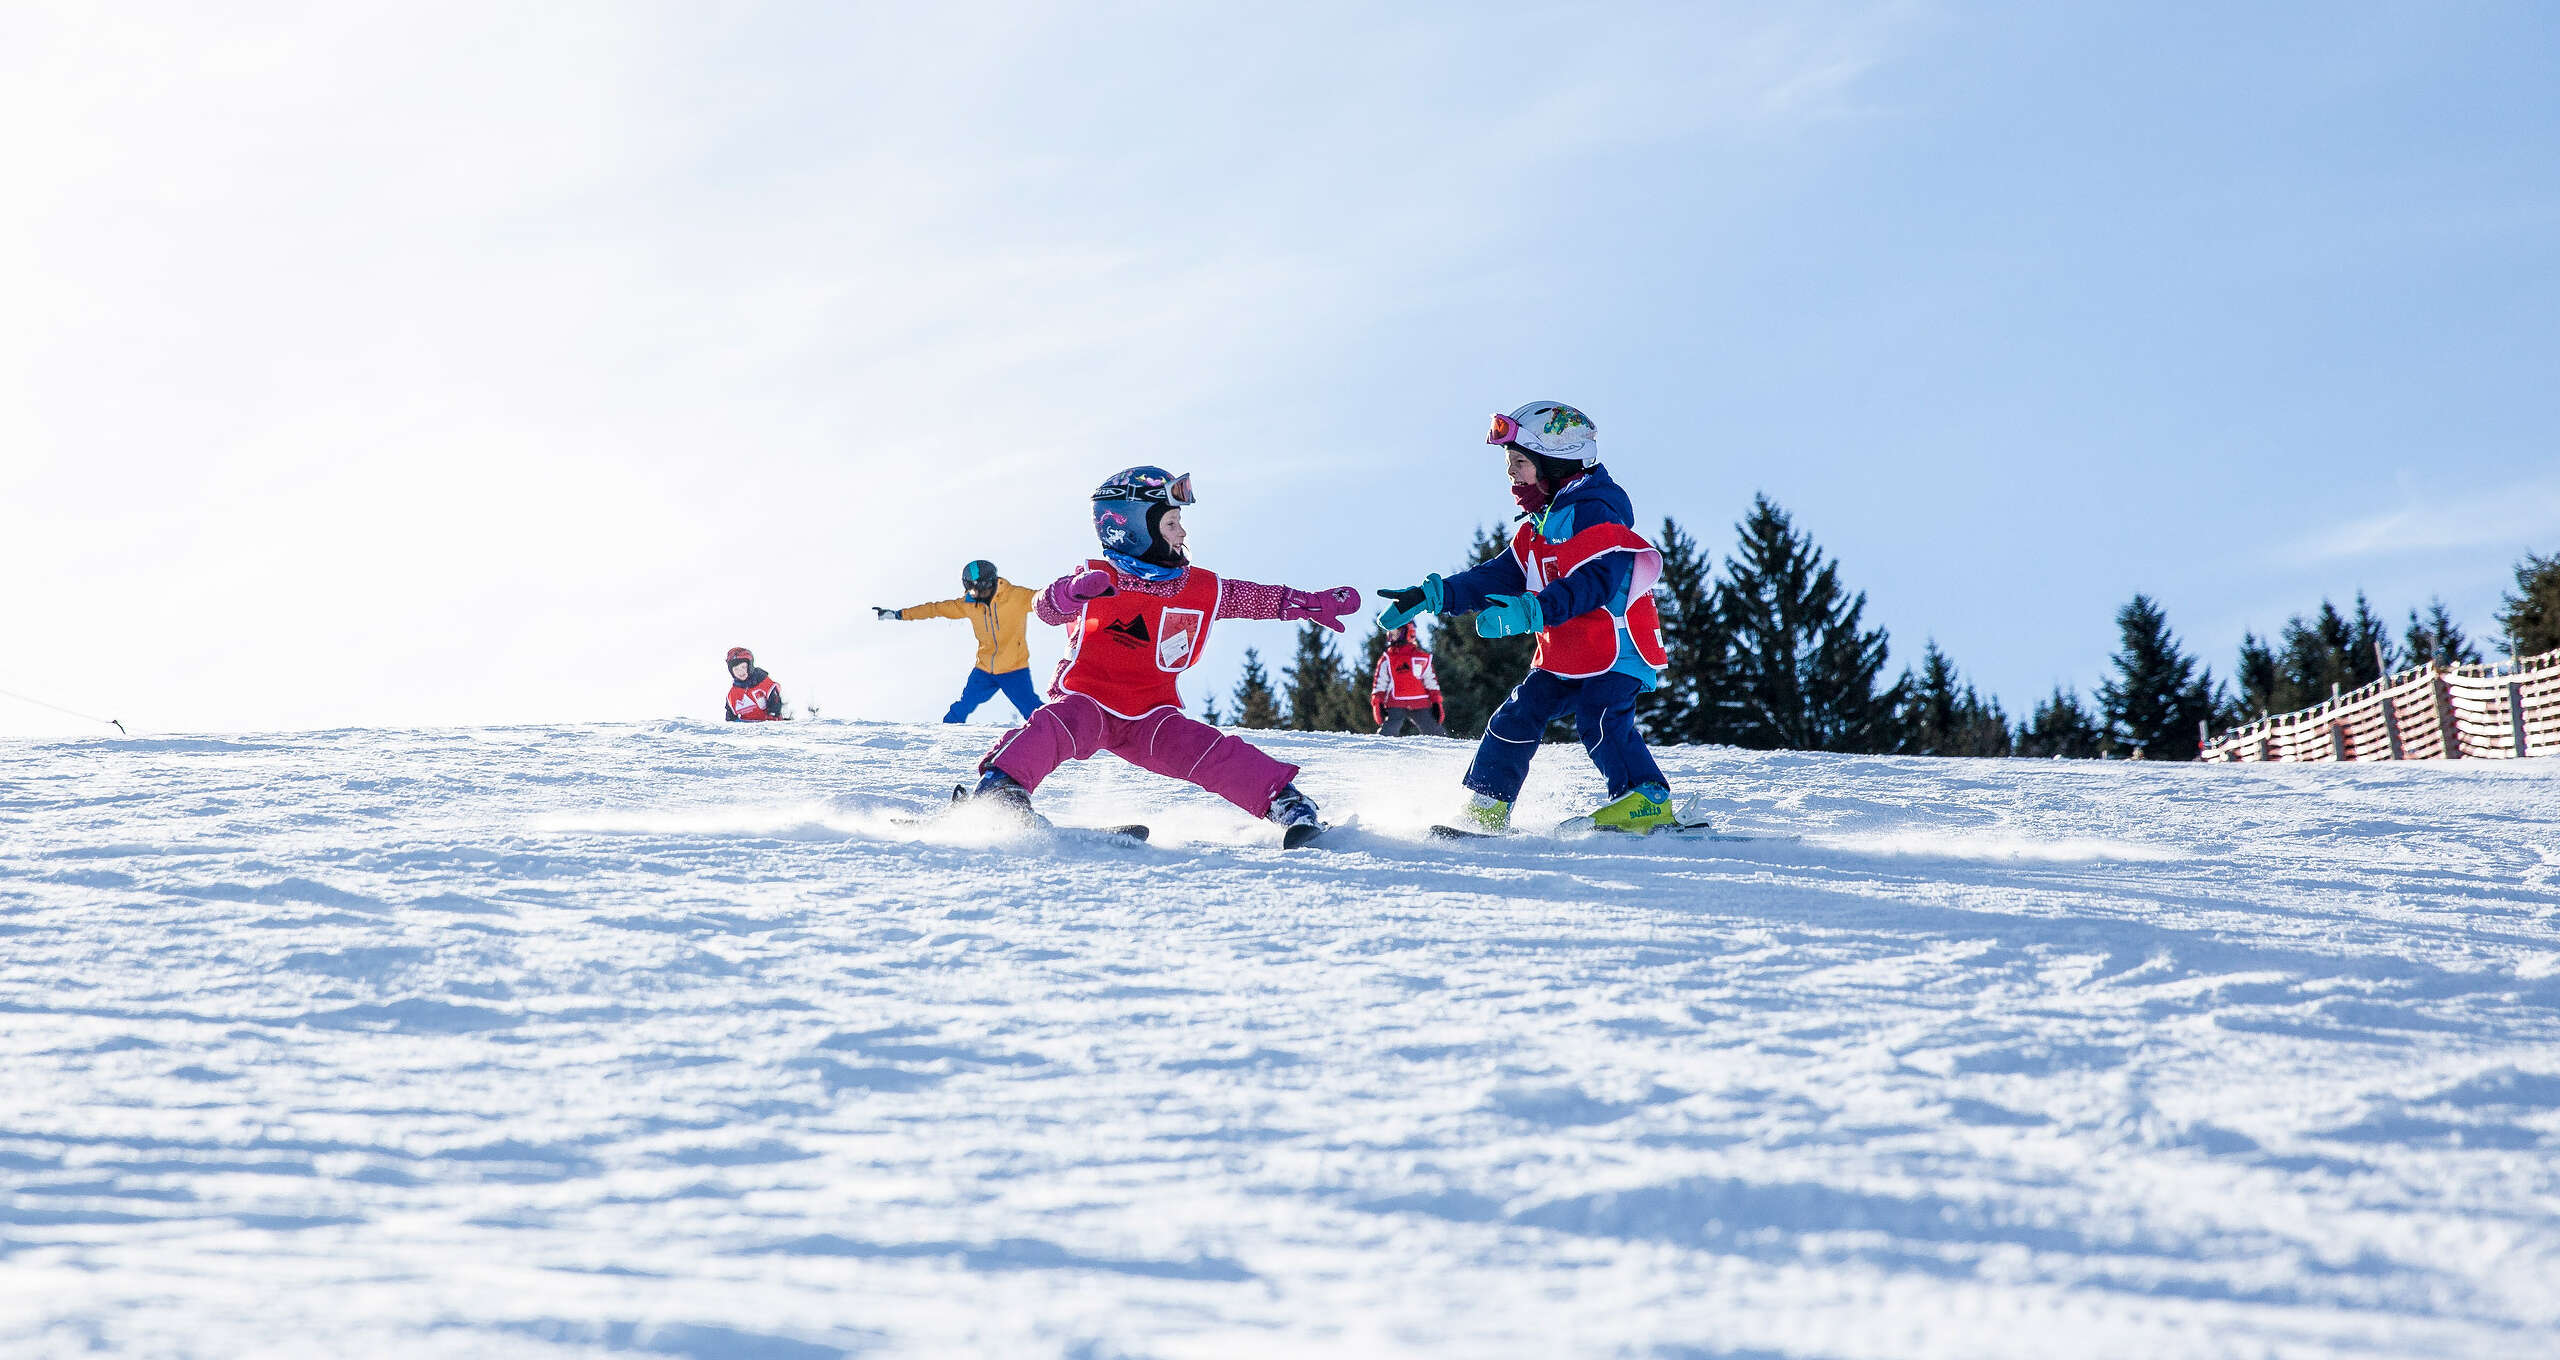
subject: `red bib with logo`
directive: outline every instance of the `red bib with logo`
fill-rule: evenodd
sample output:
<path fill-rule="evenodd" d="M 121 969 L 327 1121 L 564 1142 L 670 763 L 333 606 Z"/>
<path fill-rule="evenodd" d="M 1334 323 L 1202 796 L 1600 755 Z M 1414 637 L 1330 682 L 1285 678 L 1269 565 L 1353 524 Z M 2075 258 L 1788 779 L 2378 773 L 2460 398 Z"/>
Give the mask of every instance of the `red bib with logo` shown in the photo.
<path fill-rule="evenodd" d="M 1373 693 L 1382 691 L 1385 707 L 1430 704 L 1437 689 L 1432 655 L 1419 647 L 1394 646 L 1382 657 Z"/>
<path fill-rule="evenodd" d="M 1069 634 L 1067 651 L 1054 689 L 1088 696 L 1119 717 L 1136 718 L 1161 707 L 1181 707 L 1176 678 L 1198 662 L 1222 592 L 1218 576 L 1192 566 L 1171 596 L 1126 590 L 1087 602 Z M 1090 561 L 1089 569 L 1111 570 L 1107 561 Z"/>
<path fill-rule="evenodd" d="M 732 685 L 728 694 L 728 703 L 731 714 L 740 721 L 763 721 L 776 720 L 777 715 L 767 711 L 767 701 L 778 687 L 778 682 L 768 675 L 752 687 Z"/>
<path fill-rule="evenodd" d="M 1538 636 L 1533 666 L 1571 679 L 1608 673 L 1619 664 L 1622 628 L 1640 657 L 1657 671 L 1668 665 L 1658 608 L 1650 592 L 1662 570 L 1661 553 L 1628 526 L 1603 523 L 1578 532 L 1561 544 L 1549 543 L 1531 520 L 1519 526 L 1511 546 L 1532 593 L 1600 557 L 1621 551 L 1636 555 L 1627 604 L 1622 614 L 1599 608 L 1571 619 L 1553 621 Z"/>

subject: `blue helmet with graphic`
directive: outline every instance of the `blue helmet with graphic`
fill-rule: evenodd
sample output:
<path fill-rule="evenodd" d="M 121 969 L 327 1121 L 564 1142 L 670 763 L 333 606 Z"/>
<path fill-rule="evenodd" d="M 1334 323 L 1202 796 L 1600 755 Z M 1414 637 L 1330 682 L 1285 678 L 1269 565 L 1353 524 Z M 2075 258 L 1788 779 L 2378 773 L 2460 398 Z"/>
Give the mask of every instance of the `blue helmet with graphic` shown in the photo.
<path fill-rule="evenodd" d="M 1185 565 L 1185 555 L 1164 540 L 1160 527 L 1165 512 L 1195 503 L 1190 474 L 1175 475 L 1155 466 L 1138 466 L 1116 473 L 1097 488 L 1092 497 L 1094 524 L 1099 541 L 1105 549 L 1145 563 L 1168 567 Z"/>

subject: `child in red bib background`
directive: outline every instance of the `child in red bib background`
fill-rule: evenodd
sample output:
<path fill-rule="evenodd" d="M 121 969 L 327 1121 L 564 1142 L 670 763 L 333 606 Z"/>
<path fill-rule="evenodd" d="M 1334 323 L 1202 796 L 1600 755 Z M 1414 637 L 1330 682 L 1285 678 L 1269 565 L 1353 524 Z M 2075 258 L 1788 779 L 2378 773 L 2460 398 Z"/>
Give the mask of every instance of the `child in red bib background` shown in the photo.
<path fill-rule="evenodd" d="M 1434 657 L 1419 643 L 1415 624 L 1407 623 L 1391 631 L 1388 646 L 1381 655 L 1373 676 L 1372 711 L 1380 735 L 1393 737 L 1411 731 L 1446 737 L 1444 699 L 1436 681 Z"/>
<path fill-rule="evenodd" d="M 724 716 L 727 721 L 757 722 L 787 720 L 778 684 L 766 671 L 756 665 L 752 652 L 744 647 L 732 647 L 726 655 L 726 664 L 732 683 L 727 696 Z"/>
<path fill-rule="evenodd" d="M 1048 585 L 1033 607 L 1042 622 L 1071 629 L 1049 702 L 999 740 L 980 764 L 981 778 L 972 797 L 998 799 L 1027 810 L 1031 793 L 1061 764 L 1108 751 L 1141 768 L 1193 783 L 1253 814 L 1290 829 L 1318 826 L 1316 805 L 1293 785 L 1299 769 L 1182 712 L 1176 680 L 1198 661 L 1214 624 L 1231 619 L 1313 621 L 1341 633 L 1344 616 L 1360 608 L 1360 593 L 1350 586 L 1314 593 L 1223 577 L 1190 563 L 1181 510 L 1194 502 L 1190 478 L 1143 466 L 1125 470 L 1106 481 L 1093 495 L 1094 524 L 1105 553 Z"/>
<path fill-rule="evenodd" d="M 1394 603 L 1379 621 L 1393 629 L 1423 614 L 1477 614 L 1476 632 L 1488 638 L 1535 634 L 1537 643 L 1531 671 L 1494 715 L 1463 782 L 1472 793 L 1467 816 L 1482 831 L 1503 832 L 1548 722 L 1570 711 L 1584 749 L 1607 780 L 1610 802 L 1590 815 L 1590 823 L 1603 829 L 1643 833 L 1680 825 L 1664 776 L 1634 722 L 1634 698 L 1654 688 L 1667 661 L 1657 607 L 1650 593 L 1663 568 L 1660 553 L 1633 530 L 1632 502 L 1600 463 L 1594 425 L 1582 412 L 1556 402 L 1535 402 L 1494 418 L 1486 442 L 1505 450 L 1513 497 L 1524 515 L 1508 551 L 1446 580 L 1433 573 L 1418 586 L 1381 592 Z"/>

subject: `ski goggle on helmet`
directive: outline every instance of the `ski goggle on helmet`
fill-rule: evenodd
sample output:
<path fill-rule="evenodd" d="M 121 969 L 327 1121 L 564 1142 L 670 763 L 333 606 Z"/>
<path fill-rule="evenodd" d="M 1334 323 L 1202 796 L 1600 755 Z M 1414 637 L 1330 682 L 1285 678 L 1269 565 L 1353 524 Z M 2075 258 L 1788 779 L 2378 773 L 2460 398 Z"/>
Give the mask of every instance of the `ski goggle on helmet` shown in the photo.
<path fill-rule="evenodd" d="M 1550 400 L 1526 404 L 1510 413 L 1493 415 L 1485 444 L 1518 447 L 1524 451 L 1589 466 L 1596 464 L 1600 458 L 1593 421 L 1576 409 Z"/>
<path fill-rule="evenodd" d="M 998 580 L 997 570 L 994 563 L 982 559 L 970 562 L 963 568 L 962 577 L 964 592 L 971 599 L 983 602 L 993 596 Z"/>
<path fill-rule="evenodd" d="M 1192 474 L 1175 475 L 1153 466 L 1139 466 L 1115 474 L 1096 489 L 1092 496 L 1093 501 L 1132 501 L 1181 507 L 1195 504 Z"/>

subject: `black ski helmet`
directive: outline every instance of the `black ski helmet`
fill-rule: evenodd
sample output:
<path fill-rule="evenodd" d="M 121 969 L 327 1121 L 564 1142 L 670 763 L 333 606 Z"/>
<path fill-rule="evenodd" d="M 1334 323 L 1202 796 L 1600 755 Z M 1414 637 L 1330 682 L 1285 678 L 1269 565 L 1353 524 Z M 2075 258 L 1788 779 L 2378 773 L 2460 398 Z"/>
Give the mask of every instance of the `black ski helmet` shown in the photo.
<path fill-rule="evenodd" d="M 962 570 L 961 577 L 965 597 L 974 602 L 985 603 L 993 598 L 998 582 L 998 570 L 991 561 L 981 559 L 969 562 Z"/>

